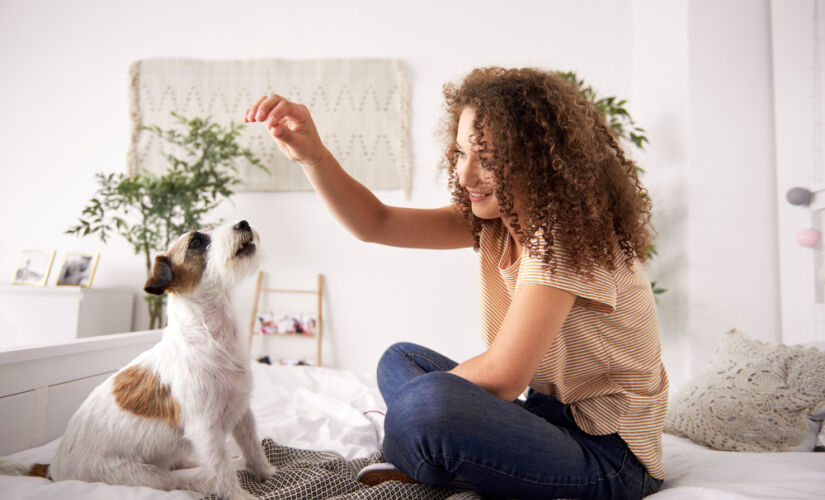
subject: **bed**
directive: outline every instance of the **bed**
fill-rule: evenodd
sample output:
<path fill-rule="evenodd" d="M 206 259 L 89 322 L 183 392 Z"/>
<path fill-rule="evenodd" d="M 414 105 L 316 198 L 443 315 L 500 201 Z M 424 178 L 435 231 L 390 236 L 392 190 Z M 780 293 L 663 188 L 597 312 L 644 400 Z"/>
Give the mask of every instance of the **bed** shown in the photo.
<path fill-rule="evenodd" d="M 0 353 L 0 418 L 2 422 L 2 454 L 19 461 L 48 463 L 68 419 L 88 391 L 112 372 L 159 339 L 159 332 L 141 332 L 103 337 L 61 345 L 46 346 Z M 251 405 L 257 417 L 259 434 L 283 446 L 304 450 L 328 450 L 336 452 L 345 460 L 365 460 L 379 451 L 381 429 L 374 412 L 383 410 L 383 403 L 371 374 L 358 374 L 327 368 L 299 366 L 275 366 L 253 363 L 254 388 Z M 664 434 L 664 465 L 667 476 L 663 490 L 649 498 L 662 499 L 819 499 L 825 497 L 825 453 L 748 453 L 715 451 L 680 437 Z M 0 476 L 0 499 L 109 499 L 130 500 L 202 498 L 199 493 L 182 491 L 164 492 L 146 488 L 67 481 L 54 483 L 41 478 Z M 459 498 L 474 498 L 465 494 Z"/>

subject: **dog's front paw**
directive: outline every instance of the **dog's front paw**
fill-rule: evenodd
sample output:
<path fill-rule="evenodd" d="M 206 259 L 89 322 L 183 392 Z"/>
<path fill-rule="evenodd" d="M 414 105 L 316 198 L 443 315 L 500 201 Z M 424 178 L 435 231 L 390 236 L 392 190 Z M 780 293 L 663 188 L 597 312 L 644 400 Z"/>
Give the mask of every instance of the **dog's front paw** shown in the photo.
<path fill-rule="evenodd" d="M 214 491 L 221 500 L 249 500 L 257 498 L 242 488 L 237 474 L 233 472 L 233 473 L 220 476 L 214 484 Z"/>
<path fill-rule="evenodd" d="M 225 498 L 228 500 L 257 500 L 258 497 L 241 489 L 241 490 L 228 495 L 225 497 L 221 497 L 222 499 Z"/>
<path fill-rule="evenodd" d="M 259 498 L 245 490 L 238 484 L 221 494 L 219 494 L 219 498 L 227 500 L 253 500 Z"/>
<path fill-rule="evenodd" d="M 265 462 L 255 467 L 250 467 L 250 471 L 258 482 L 265 482 L 278 470 L 273 466 L 266 462 Z"/>

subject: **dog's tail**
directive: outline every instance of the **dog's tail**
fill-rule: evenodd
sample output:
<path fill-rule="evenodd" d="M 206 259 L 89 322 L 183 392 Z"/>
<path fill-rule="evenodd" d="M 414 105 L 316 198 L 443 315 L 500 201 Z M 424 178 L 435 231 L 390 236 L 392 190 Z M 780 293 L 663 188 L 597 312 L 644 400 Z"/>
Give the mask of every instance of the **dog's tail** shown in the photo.
<path fill-rule="evenodd" d="M 41 477 L 49 479 L 48 468 L 49 470 L 49 464 L 42 464 L 38 463 L 30 464 L 25 464 L 11 461 L 0 456 L 0 475 L 28 476 Z"/>

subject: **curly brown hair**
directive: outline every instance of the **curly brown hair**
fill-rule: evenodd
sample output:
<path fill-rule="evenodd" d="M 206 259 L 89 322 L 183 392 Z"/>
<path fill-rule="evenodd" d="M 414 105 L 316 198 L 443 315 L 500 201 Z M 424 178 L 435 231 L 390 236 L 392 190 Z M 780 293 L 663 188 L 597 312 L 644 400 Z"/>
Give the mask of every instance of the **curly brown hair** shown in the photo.
<path fill-rule="evenodd" d="M 483 220 L 473 215 L 468 194 L 458 183 L 455 144 L 460 114 L 466 106 L 475 110 L 473 146 L 482 169 L 491 173 L 498 184 L 499 211 L 515 232 L 519 242 L 534 256 L 539 256 L 551 270 L 555 265 L 554 245 L 564 248 L 574 272 L 590 273 L 596 264 L 614 270 L 618 246 L 628 267 L 636 259 L 645 262 L 652 235 L 650 199 L 639 178 L 637 168 L 625 155 L 600 112 L 558 73 L 531 68 L 515 69 L 490 67 L 473 70 L 460 84 L 449 83 L 443 86 L 447 112 L 441 131 L 445 149 L 442 166 L 447 169 L 453 202 L 471 226 L 477 251 L 482 224 L 501 222 Z M 518 196 L 519 214 L 513 213 L 514 195 Z"/>

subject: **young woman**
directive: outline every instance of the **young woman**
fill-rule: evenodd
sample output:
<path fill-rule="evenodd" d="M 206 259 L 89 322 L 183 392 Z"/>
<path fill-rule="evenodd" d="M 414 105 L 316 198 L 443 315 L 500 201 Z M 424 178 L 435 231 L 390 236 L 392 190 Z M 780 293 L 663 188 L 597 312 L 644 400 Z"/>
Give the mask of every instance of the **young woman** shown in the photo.
<path fill-rule="evenodd" d="M 472 246 L 480 252 L 482 333 L 488 349 L 482 354 L 459 364 L 418 344 L 400 343 L 388 348 L 378 364 L 378 384 L 388 408 L 385 423 L 384 457 L 398 469 L 384 477 L 407 478 L 436 486 L 463 482 L 493 498 L 640 498 L 658 490 L 664 475 L 661 464 L 661 431 L 666 409 L 668 380 L 661 360 L 654 299 L 643 267 L 650 238 L 648 198 L 634 168 L 596 110 L 556 73 L 532 69 L 483 68 L 472 71 L 461 83 L 444 86 L 448 115 L 443 162 L 449 173 L 453 204 L 438 209 L 413 209 L 387 206 L 344 171 L 322 143 L 307 108 L 276 95 L 261 98 L 246 111 L 245 122 L 263 122 L 285 155 L 301 164 L 313 186 L 339 221 L 361 240 L 395 246 L 444 249 Z M 528 388 L 526 400 L 516 399 Z"/>

